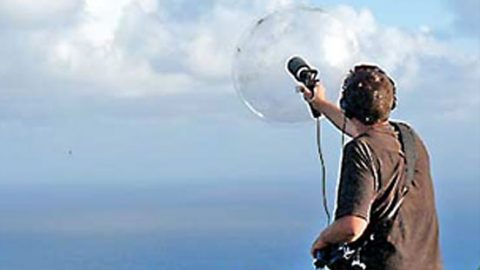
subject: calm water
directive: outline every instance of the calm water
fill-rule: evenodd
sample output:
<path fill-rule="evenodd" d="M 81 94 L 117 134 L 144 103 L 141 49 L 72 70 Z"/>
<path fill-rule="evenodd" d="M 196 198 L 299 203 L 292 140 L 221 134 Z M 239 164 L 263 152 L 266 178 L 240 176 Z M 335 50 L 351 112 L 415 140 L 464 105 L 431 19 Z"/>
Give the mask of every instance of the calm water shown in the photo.
<path fill-rule="evenodd" d="M 95 269 L 118 270 L 174 269 L 183 270 L 191 269 L 220 270 L 229 269 L 233 270 L 290 269 L 310 269 L 310 260 L 305 254 L 305 244 L 294 237 L 276 236 L 206 235 L 162 236 L 156 235 L 146 235 L 133 237 L 119 236 L 89 236 L 78 237 L 55 235 L 23 235 L 1 235 L 0 255 L 0 270 L 91 270 Z M 446 269 L 474 269 L 479 255 L 472 250 L 464 249 L 462 254 L 452 249 L 445 248 L 444 252 L 450 253 L 450 261 L 446 261 Z"/>
<path fill-rule="evenodd" d="M 29 269 L 41 270 L 62 269 L 68 270 L 111 269 L 121 270 L 134 269 L 224 269 L 240 270 L 249 269 L 309 269 L 309 263 L 306 257 L 304 262 L 299 258 L 303 258 L 302 243 L 283 237 L 275 240 L 271 237 L 251 237 L 235 235 L 210 236 L 204 235 L 171 237 L 154 235 L 131 237 L 120 236 L 112 237 L 72 237 L 53 235 L 14 235 L 6 236 L 2 235 L 0 270 Z"/>
<path fill-rule="evenodd" d="M 0 270 L 148 270 L 152 269 L 199 270 L 275 270 L 312 269 L 308 251 L 312 238 L 323 223 L 321 210 L 314 200 L 318 191 L 312 187 L 279 184 L 273 189 L 266 184 L 256 186 L 255 190 L 240 185 L 222 186 L 167 187 L 121 188 L 52 188 L 31 188 L 19 187 L 3 189 L 0 193 L 3 202 L 0 208 L 3 217 L 0 223 Z M 446 269 L 476 269 L 480 263 L 479 212 L 452 206 L 454 191 L 438 193 L 442 232 L 442 245 Z"/>

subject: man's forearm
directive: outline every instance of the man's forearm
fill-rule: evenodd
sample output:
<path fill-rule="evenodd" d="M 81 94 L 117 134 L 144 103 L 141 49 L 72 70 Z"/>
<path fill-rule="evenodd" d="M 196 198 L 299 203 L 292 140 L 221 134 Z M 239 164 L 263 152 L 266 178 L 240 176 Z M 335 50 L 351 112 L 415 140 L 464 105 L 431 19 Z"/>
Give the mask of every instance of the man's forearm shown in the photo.
<path fill-rule="evenodd" d="M 346 216 L 337 220 L 331 225 L 326 228 L 318 237 L 312 246 L 311 252 L 314 256 L 316 251 L 321 249 L 330 245 L 345 243 L 349 243 L 355 241 L 362 235 L 366 228 L 368 224 L 366 220 L 362 218 L 355 216 Z"/>
<path fill-rule="evenodd" d="M 343 225 L 336 222 L 335 222 L 324 230 L 320 235 L 320 239 L 324 242 L 329 244 L 333 244 L 346 243 L 351 242 L 355 240 L 357 236 L 352 230 L 346 229 Z"/>
<path fill-rule="evenodd" d="M 345 133 L 351 137 L 356 137 L 358 134 L 356 126 L 352 122 L 352 121 L 345 117 L 344 113 L 339 107 L 332 103 L 324 99 L 322 100 L 318 99 L 314 99 L 310 104 L 318 111 L 325 115 L 339 130 L 343 130 Z"/>

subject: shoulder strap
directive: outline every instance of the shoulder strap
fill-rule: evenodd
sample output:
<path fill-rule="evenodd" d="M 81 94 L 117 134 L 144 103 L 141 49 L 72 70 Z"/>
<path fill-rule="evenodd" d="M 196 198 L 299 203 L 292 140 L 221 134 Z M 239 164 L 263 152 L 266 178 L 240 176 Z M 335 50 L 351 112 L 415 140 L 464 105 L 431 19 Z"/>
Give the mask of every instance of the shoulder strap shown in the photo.
<path fill-rule="evenodd" d="M 402 189 L 402 193 L 401 197 L 397 203 L 388 216 L 388 218 L 392 218 L 396 213 L 400 207 L 405 197 L 409 190 L 410 186 L 413 181 L 415 172 L 415 167 L 417 159 L 417 155 L 415 138 L 415 134 L 412 128 L 405 123 L 395 122 L 390 122 L 399 133 L 399 137 L 403 152 L 405 153 L 406 161 L 406 181 Z"/>
<path fill-rule="evenodd" d="M 391 122 L 398 131 L 400 135 L 400 141 L 404 152 L 406 156 L 406 165 L 407 179 L 406 186 L 409 187 L 413 180 L 415 171 L 415 166 L 417 159 L 417 153 L 416 148 L 415 135 L 413 129 L 405 123 L 395 122 Z"/>

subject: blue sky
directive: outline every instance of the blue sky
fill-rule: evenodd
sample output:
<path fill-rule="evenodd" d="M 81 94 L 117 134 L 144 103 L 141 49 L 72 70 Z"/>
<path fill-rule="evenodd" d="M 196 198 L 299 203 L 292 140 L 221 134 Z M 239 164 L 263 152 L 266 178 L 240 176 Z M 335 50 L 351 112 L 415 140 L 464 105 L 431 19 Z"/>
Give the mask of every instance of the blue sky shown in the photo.
<path fill-rule="evenodd" d="M 44 1 L 37 7 L 27 6 L 25 1 L 4 1 L 1 16 L 4 40 L 1 51 L 3 62 L 1 70 L 2 98 L 1 118 L 3 159 L 7 169 L 3 173 L 7 182 L 62 181 L 55 171 L 74 170 L 73 176 L 88 168 L 88 178 L 105 174 L 108 166 L 130 169 L 133 175 L 140 173 L 147 178 L 186 178 L 219 170 L 215 164 L 233 167 L 225 156 L 248 161 L 249 155 L 241 150 L 250 143 L 237 135 L 247 133 L 252 141 L 268 133 L 281 140 L 283 133 L 305 133 L 311 127 L 305 124 L 291 127 L 266 126 L 250 115 L 240 102 L 233 88 L 230 76 L 232 50 L 241 34 L 256 18 L 291 2 L 285 1 L 256 2 L 231 4 L 227 1 L 209 1 L 197 6 L 187 1 L 164 2 L 148 1 Z M 420 130 L 427 132 L 427 141 L 450 140 L 452 134 L 462 134 L 466 137 L 458 141 L 458 148 L 479 149 L 475 137 L 479 99 L 478 88 L 478 32 L 472 31 L 478 24 L 475 16 L 468 16 L 470 1 L 424 1 L 416 4 L 406 1 L 386 6 L 374 1 L 345 2 L 340 5 L 331 1 L 313 3 L 348 19 L 348 24 L 361 26 L 355 30 L 368 48 L 362 51 L 362 59 L 377 62 L 391 72 L 399 84 L 400 107 L 393 117 L 403 118 L 416 124 Z M 440 163 L 450 162 L 447 153 L 453 146 L 450 142 L 430 149 L 441 152 Z M 189 164 L 194 173 L 174 168 L 189 156 L 197 158 Z M 478 153 L 467 153 L 466 164 L 476 164 Z M 230 142 L 218 138 L 219 130 L 230 132 Z M 273 143 L 263 149 L 255 148 L 262 153 L 279 147 Z M 120 169 L 107 176 L 114 178 L 126 175 Z M 287 157 L 276 155 L 271 160 L 272 164 Z M 259 165 L 252 174 L 269 171 Z M 338 91 L 332 88 L 328 94 L 335 100 Z M 161 162 L 167 162 L 163 173 L 159 170 Z M 201 158 L 207 151 L 213 158 Z M 64 156 L 70 149 L 74 156 Z M 305 146 L 311 146 L 311 141 L 305 140 Z M 230 156 L 227 150 L 237 152 Z M 70 167 L 58 167 L 57 163 Z"/>
<path fill-rule="evenodd" d="M 230 75 L 233 51 L 242 33 L 261 16 L 295 2 L 287 0 L 250 1 L 213 0 L 205 1 L 107 0 L 39 0 L 32 4 L 25 0 L 5 0 L 0 2 L 0 147 L 0 194 L 3 201 L 0 211 L 5 217 L 0 223 L 0 233 L 7 234 L 56 233 L 69 235 L 94 234 L 129 234 L 174 231 L 182 233 L 201 227 L 204 232 L 221 231 L 264 231 L 272 225 L 277 232 L 299 232 L 296 245 L 307 249 L 313 235 L 324 223 L 319 204 L 319 172 L 314 141 L 314 123 L 280 124 L 266 122 L 253 115 L 236 95 Z M 445 246 L 454 246 L 468 239 L 467 233 L 456 238 L 455 231 L 475 232 L 480 224 L 480 212 L 468 208 L 480 204 L 480 145 L 479 140 L 480 86 L 480 25 L 478 1 L 391 1 L 301 1 L 326 9 L 352 28 L 362 47 L 359 51 L 359 59 L 375 62 L 386 68 L 397 81 L 399 106 L 392 117 L 413 123 L 429 147 Z M 324 122 L 324 146 L 328 166 L 330 201 L 332 205 L 340 150 L 340 135 Z M 472 244 L 472 252 L 464 256 L 449 249 L 444 256 L 447 263 L 462 260 L 472 265 L 480 260 L 473 256 L 480 248 L 477 244 Z M 329 89 L 329 96 L 336 100 L 337 89 Z M 255 261 L 245 262 L 254 269 Z"/>

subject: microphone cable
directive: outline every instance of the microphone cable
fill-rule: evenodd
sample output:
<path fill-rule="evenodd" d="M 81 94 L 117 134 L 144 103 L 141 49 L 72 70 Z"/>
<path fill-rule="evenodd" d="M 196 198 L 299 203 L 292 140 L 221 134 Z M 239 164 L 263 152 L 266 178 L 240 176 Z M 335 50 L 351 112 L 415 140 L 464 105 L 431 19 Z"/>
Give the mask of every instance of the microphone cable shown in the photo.
<path fill-rule="evenodd" d="M 324 158 L 321 143 L 321 123 L 319 117 L 317 117 L 316 119 L 315 117 L 316 123 L 316 136 L 317 148 L 321 167 L 322 189 L 323 205 L 327 218 L 327 226 L 330 225 L 331 221 L 331 215 L 328 206 L 327 190 L 326 171 L 325 161 Z"/>

